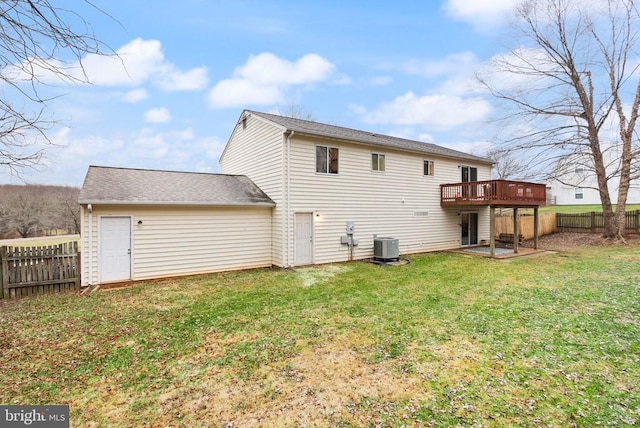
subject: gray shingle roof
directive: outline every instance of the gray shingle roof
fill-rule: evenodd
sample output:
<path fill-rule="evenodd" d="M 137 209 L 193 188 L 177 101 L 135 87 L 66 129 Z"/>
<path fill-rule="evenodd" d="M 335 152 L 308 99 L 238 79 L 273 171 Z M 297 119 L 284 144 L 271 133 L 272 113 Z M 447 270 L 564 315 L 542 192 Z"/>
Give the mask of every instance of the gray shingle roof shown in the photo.
<path fill-rule="evenodd" d="M 245 110 L 245 113 L 256 115 L 279 125 L 290 131 L 303 134 L 326 137 L 372 145 L 392 148 L 401 150 L 441 156 L 472 161 L 493 164 L 492 160 L 429 143 L 395 137 L 364 131 L 293 118 L 248 110 Z"/>
<path fill-rule="evenodd" d="M 189 205 L 212 206 L 249 206 L 254 205 L 275 206 L 274 202 L 246 176 L 169 171 L 90 166 L 79 196 L 79 204 L 129 204 L 152 205 Z"/>

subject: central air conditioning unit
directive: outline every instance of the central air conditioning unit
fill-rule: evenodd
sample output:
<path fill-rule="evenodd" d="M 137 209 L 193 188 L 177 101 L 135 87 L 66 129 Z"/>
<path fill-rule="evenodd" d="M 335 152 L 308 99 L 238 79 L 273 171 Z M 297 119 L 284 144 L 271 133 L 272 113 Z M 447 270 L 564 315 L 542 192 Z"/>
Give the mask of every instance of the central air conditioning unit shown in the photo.
<path fill-rule="evenodd" d="M 378 238 L 374 238 L 374 259 L 379 260 L 386 260 L 399 259 L 399 240 L 395 238 L 385 237 L 380 237 Z"/>

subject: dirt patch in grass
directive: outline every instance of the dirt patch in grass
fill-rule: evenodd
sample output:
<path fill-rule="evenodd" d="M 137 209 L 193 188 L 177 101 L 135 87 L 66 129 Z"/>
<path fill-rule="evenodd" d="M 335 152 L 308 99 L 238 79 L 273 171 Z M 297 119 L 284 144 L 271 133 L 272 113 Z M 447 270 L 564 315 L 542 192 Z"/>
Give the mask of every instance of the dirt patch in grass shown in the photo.
<path fill-rule="evenodd" d="M 640 245 L 640 234 L 630 234 L 623 240 L 611 239 L 603 238 L 601 234 L 597 233 L 579 233 L 561 232 L 542 236 L 539 239 L 539 244 L 542 249 L 558 251 L 568 251 L 580 247 L 600 247 L 622 245 Z M 529 247 L 533 247 L 533 241 L 526 241 L 523 246 Z"/>
<path fill-rule="evenodd" d="M 394 361 L 371 364 L 354 347 L 354 343 L 365 347 L 371 345 L 361 337 L 346 335 L 317 346 L 302 346 L 300 352 L 277 361 L 263 364 L 248 378 L 237 372 L 237 364 L 223 368 L 213 362 L 230 346 L 243 340 L 252 340 L 256 337 L 221 337 L 214 335 L 207 339 L 208 344 L 202 347 L 199 353 L 179 362 L 175 373 L 191 373 L 193 378 L 183 377 L 160 397 L 162 407 L 167 410 L 166 419 L 156 420 L 158 424 L 170 424 L 182 416 L 185 424 L 208 420 L 226 426 L 297 426 L 301 424 L 311 426 L 345 422 L 358 425 L 367 423 L 367 413 L 355 410 L 364 400 L 371 399 L 382 402 L 407 402 L 412 399 L 425 399 L 424 384 L 419 376 L 407 376 L 397 369 Z M 201 369 L 185 370 L 185 364 Z M 189 420 L 189 415 L 197 415 L 198 420 Z"/>
<path fill-rule="evenodd" d="M 304 287 L 310 287 L 316 285 L 320 285 L 327 282 L 330 279 L 336 275 L 349 269 L 349 267 L 345 264 L 339 265 L 331 264 L 311 267 L 296 270 L 296 274 Z"/>

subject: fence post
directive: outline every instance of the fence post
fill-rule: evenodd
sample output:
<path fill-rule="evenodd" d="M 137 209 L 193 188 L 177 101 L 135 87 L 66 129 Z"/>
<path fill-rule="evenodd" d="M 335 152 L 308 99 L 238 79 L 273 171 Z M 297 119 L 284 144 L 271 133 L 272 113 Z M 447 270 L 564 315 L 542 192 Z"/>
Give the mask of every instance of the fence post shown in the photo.
<path fill-rule="evenodd" d="M 4 289 L 8 284 L 8 266 L 4 266 L 9 263 L 6 262 L 7 246 L 1 246 L 0 249 L 0 298 L 4 299 L 6 295 L 8 299 L 8 289 Z"/>

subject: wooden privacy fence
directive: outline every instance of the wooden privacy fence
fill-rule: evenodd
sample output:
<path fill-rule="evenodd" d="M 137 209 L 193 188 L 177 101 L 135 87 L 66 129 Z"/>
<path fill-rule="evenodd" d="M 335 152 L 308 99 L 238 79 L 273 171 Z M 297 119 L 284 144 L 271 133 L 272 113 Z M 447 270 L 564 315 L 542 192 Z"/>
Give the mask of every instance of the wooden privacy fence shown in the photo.
<path fill-rule="evenodd" d="M 539 215 L 539 236 L 550 234 L 556 232 L 556 213 L 543 213 Z M 518 226 L 519 232 L 526 241 L 534 238 L 534 216 L 528 215 L 517 216 L 519 221 Z M 509 215 L 509 216 L 496 217 L 496 228 L 495 232 L 497 238 L 502 233 L 513 234 L 513 216 Z"/>
<path fill-rule="evenodd" d="M 78 242 L 70 242 L 64 244 L 36 247 L 22 247 L 4 246 L 0 247 L 0 283 L 2 291 L 2 298 L 7 299 L 39 294 L 78 290 L 80 286 L 80 278 Z"/>
<path fill-rule="evenodd" d="M 556 219 L 557 230 L 560 232 L 600 232 L 604 230 L 604 222 L 603 213 L 599 212 L 588 212 L 590 213 L 568 214 L 562 214 L 558 213 Z M 628 233 L 640 233 L 640 210 L 635 210 L 625 212 L 625 231 Z"/>

